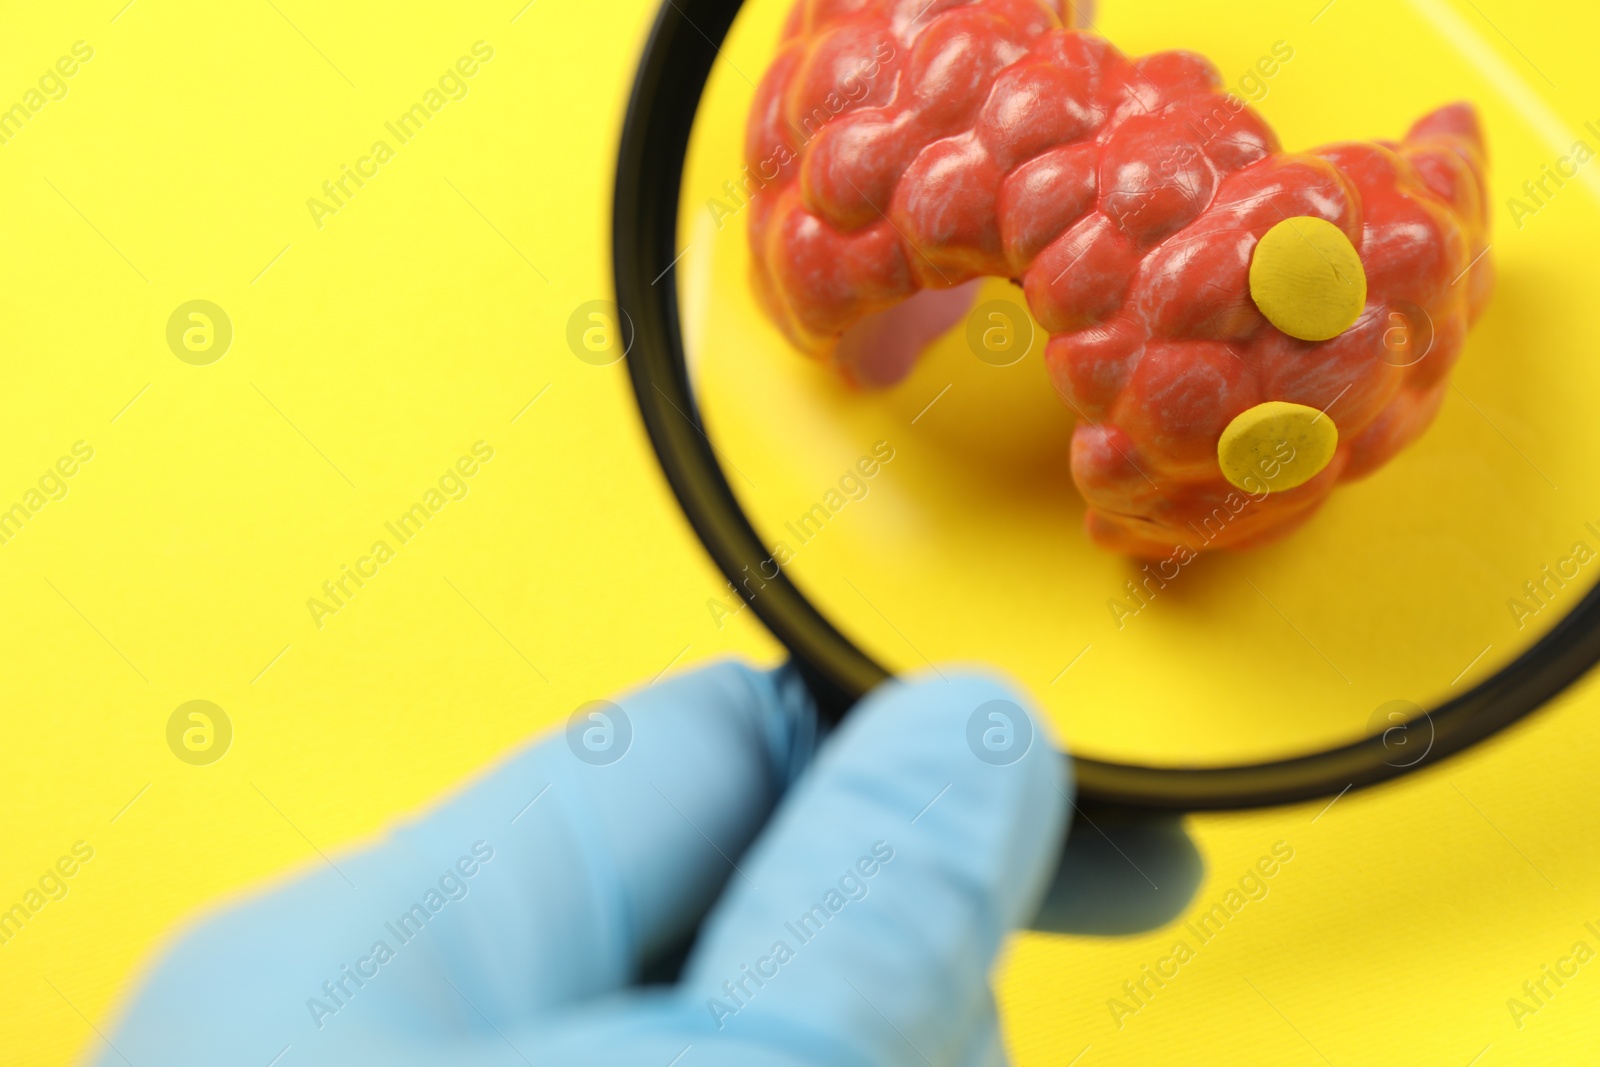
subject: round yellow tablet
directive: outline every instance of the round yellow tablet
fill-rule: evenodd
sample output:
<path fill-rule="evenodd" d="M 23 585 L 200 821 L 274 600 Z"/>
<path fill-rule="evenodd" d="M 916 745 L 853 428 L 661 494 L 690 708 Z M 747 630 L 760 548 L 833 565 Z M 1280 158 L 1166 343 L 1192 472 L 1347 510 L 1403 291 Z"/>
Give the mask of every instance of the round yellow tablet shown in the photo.
<path fill-rule="evenodd" d="M 1250 493 L 1285 491 L 1304 484 L 1323 470 L 1334 457 L 1339 435 L 1333 420 L 1315 408 L 1287 402 L 1275 401 L 1255 405 L 1232 420 L 1218 441 L 1218 457 L 1222 473 L 1231 484 Z"/>
<path fill-rule="evenodd" d="M 1286 335 L 1307 341 L 1324 341 L 1340 335 L 1358 320 L 1367 299 L 1367 278 L 1358 252 L 1340 228 L 1321 218 L 1302 216 L 1281 221 L 1261 238 L 1253 255 L 1249 275 L 1252 298 L 1268 320 Z"/>

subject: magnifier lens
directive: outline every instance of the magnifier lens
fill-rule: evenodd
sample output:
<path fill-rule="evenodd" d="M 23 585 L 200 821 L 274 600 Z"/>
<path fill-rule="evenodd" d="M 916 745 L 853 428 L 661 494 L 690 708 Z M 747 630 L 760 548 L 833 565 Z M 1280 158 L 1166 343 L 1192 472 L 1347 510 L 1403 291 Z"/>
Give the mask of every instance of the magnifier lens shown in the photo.
<path fill-rule="evenodd" d="M 1428 428 L 1364 477 L 1340 481 L 1319 507 L 1257 539 L 1235 537 L 1255 503 L 1187 517 L 1188 552 L 1129 550 L 1131 518 L 1090 536 L 1084 492 L 1074 483 L 1074 431 L 1090 422 L 1047 367 L 1048 331 L 1029 309 L 1033 293 L 1003 276 L 966 282 L 955 269 L 941 286 L 937 253 L 915 269 L 929 281 L 914 302 L 851 334 L 831 363 L 802 353 L 753 288 L 750 225 L 779 193 L 747 145 L 747 121 L 764 73 L 795 51 L 780 49 L 791 0 L 752 0 L 736 18 L 702 96 L 682 177 L 675 283 L 692 392 L 723 475 L 768 552 L 738 576 L 755 601 L 779 567 L 839 632 L 892 673 L 924 671 L 952 662 L 993 663 L 1020 678 L 1041 701 L 1069 750 L 1082 757 L 1154 767 L 1216 767 L 1281 760 L 1381 736 L 1391 766 L 1420 762 L 1432 739 L 1427 711 L 1469 691 L 1526 653 L 1581 602 L 1600 575 L 1600 480 L 1592 397 L 1600 394 L 1600 327 L 1587 289 L 1600 271 L 1600 213 L 1575 158 L 1512 218 L 1504 196 L 1547 174 L 1561 117 L 1518 102 L 1461 42 L 1476 31 L 1434 5 L 1389 6 L 1382 22 L 1336 10 L 1311 27 L 1266 0 L 1198 7 L 1173 0 L 1104 4 L 1094 30 L 1130 58 L 1178 48 L 1208 56 L 1235 97 L 1251 105 L 1291 153 L 1346 139 L 1401 139 L 1420 117 L 1459 99 L 1477 106 L 1486 140 L 1494 293 L 1462 344 L 1457 321 L 1436 322 L 1419 303 L 1353 308 L 1377 343 L 1362 351 L 1402 377 L 1460 350 Z M 906 63 L 885 61 L 838 87 L 838 105 L 786 124 L 796 151 L 862 107 L 890 100 Z M 1127 457 L 1159 498 L 1195 472 Z M 1154 395 L 1138 413 L 1119 408 L 1116 419 L 1181 420 L 1186 409 Z M 1288 400 L 1259 368 L 1248 368 L 1253 405 Z M 1227 441 L 1211 429 L 1193 466 L 1228 464 Z M 1383 250 L 1369 245 L 1361 263 L 1375 288 L 1387 284 Z M 1319 428 L 1302 417 L 1300 447 L 1314 449 Z M 1313 415 L 1337 424 L 1342 398 Z M 1220 365 L 1213 389 L 1225 393 L 1233 372 Z M 1317 341 L 1292 341 L 1312 361 Z M 1277 323 L 1259 288 L 1254 302 Z M 940 2 L 924 18 L 950 18 Z"/>

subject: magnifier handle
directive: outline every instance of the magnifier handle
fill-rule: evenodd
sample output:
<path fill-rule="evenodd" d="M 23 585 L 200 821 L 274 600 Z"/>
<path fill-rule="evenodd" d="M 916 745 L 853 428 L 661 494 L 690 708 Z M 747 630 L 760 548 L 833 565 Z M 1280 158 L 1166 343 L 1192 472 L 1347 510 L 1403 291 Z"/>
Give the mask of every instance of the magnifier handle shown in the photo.
<path fill-rule="evenodd" d="M 804 660 L 797 657 L 792 662 L 812 698 L 817 714 L 819 725 L 829 728 L 837 725 L 857 702 L 856 698 Z"/>

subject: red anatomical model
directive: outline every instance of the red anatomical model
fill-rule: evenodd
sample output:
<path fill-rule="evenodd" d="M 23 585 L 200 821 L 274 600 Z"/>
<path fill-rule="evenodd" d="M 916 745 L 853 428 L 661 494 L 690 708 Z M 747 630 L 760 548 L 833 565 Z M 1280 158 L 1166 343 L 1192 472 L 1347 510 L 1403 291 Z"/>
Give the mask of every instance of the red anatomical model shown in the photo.
<path fill-rule="evenodd" d="M 1422 119 L 1401 142 L 1351 143 L 1287 154 L 1257 113 L 1222 89 L 1216 68 L 1195 54 L 1174 51 L 1131 60 L 1098 36 L 1072 29 L 1042 0 L 806 0 L 794 8 L 750 114 L 745 151 L 755 193 L 750 222 L 756 290 L 769 314 L 796 346 L 833 362 L 854 381 L 882 385 L 910 368 L 870 343 L 920 304 L 897 307 L 923 290 L 950 290 L 981 275 L 1010 278 L 1021 284 L 1033 315 L 1050 335 L 1044 355 L 1056 388 L 1078 417 L 1070 460 L 1096 542 L 1137 555 L 1258 544 L 1305 521 L 1337 483 L 1372 472 L 1425 430 L 1438 408 L 1467 330 L 1492 290 L 1482 137 L 1471 106 L 1453 105 Z M 1317 416 L 1294 425 L 1331 436 L 1308 481 L 1282 488 L 1263 459 L 1259 492 L 1218 457 L 1274 401 Z M 1313 285 L 1305 256 L 1270 259 L 1264 239 L 1280 223 L 1334 272 L 1350 314 L 1325 337 L 1290 324 L 1341 298 Z M 951 321 L 948 301 L 929 313 Z M 1296 449 L 1278 441 L 1279 459 Z"/>

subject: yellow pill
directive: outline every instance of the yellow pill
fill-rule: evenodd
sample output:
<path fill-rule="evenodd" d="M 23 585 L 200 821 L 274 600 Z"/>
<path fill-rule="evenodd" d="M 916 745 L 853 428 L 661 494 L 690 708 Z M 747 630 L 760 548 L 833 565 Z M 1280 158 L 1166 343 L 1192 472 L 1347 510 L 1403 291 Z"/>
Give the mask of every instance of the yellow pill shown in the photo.
<path fill-rule="evenodd" d="M 1235 486 L 1253 494 L 1285 491 L 1304 484 L 1323 470 L 1334 457 L 1339 435 L 1333 420 L 1315 408 L 1287 402 L 1275 401 L 1255 405 L 1232 420 L 1218 441 L 1218 458 L 1224 477 Z"/>
<path fill-rule="evenodd" d="M 1367 299 L 1367 278 L 1358 253 L 1344 233 L 1335 225 L 1317 217 L 1301 216 L 1278 223 L 1262 237 L 1253 254 L 1249 275 L 1252 298 L 1268 320 L 1286 335 L 1307 341 L 1324 341 L 1340 335 L 1358 320 Z"/>

